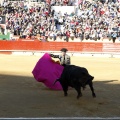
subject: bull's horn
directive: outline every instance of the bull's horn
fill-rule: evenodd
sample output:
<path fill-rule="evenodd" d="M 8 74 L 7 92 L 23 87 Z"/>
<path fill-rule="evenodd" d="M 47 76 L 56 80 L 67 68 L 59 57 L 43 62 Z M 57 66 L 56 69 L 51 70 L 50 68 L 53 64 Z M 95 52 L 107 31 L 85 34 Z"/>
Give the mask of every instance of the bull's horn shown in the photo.
<path fill-rule="evenodd" d="M 90 80 L 93 80 L 94 78 L 94 76 L 92 76 L 91 75 Z"/>
<path fill-rule="evenodd" d="M 94 78 L 94 76 L 92 76 L 92 81 Z"/>

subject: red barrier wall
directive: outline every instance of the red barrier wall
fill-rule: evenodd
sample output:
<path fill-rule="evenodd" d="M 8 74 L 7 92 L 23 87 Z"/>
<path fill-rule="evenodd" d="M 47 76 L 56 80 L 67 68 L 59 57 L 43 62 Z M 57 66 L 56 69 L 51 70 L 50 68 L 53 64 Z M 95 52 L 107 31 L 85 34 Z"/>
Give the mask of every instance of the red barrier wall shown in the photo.
<path fill-rule="evenodd" d="M 69 51 L 73 51 L 88 52 L 92 52 L 96 51 L 97 52 L 101 52 L 102 50 L 102 43 L 96 43 L 92 42 L 94 43 L 84 42 L 85 43 L 81 42 L 47 42 L 31 41 L 0 41 L 0 50 L 38 50 L 45 51 L 43 50 L 48 51 L 59 51 L 61 48 L 66 47 Z"/>
<path fill-rule="evenodd" d="M 89 42 L 48 42 L 32 41 L 0 41 L 0 50 L 31 50 L 48 51 L 58 51 L 62 48 L 64 47 L 68 49 L 69 51 L 86 52 L 120 52 L 120 43 L 105 43 Z"/>

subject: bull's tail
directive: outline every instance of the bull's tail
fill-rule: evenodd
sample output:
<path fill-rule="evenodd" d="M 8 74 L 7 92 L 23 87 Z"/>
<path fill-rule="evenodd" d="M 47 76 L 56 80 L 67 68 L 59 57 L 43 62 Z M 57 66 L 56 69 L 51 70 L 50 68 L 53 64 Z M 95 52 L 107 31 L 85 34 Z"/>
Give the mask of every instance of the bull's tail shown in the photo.
<path fill-rule="evenodd" d="M 55 83 L 59 81 L 59 79 L 56 79 L 53 84 L 54 86 L 55 84 Z"/>

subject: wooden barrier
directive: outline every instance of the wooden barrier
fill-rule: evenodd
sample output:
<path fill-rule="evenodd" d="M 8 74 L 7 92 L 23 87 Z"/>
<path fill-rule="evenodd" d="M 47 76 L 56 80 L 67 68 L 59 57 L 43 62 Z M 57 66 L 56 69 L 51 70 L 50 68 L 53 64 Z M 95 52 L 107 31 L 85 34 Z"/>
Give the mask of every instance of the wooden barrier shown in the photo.
<path fill-rule="evenodd" d="M 78 52 L 120 52 L 120 43 L 104 43 L 88 42 L 48 42 L 32 41 L 0 41 L 0 50 L 26 50 L 30 51 L 28 50 L 43 51 L 58 51 L 62 48 L 64 47 L 68 49 L 69 51 Z"/>

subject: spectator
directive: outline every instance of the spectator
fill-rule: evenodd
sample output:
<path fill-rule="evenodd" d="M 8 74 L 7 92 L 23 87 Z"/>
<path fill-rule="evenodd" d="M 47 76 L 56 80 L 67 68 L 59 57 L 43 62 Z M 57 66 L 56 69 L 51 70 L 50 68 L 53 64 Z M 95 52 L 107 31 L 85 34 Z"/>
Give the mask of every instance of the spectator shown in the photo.
<path fill-rule="evenodd" d="M 112 36 L 113 43 L 115 43 L 116 37 L 117 37 L 117 33 L 115 31 L 114 33 L 113 31 Z"/>
<path fill-rule="evenodd" d="M 54 40 L 57 41 L 58 36 L 59 36 L 61 40 L 64 35 L 65 41 L 67 41 L 68 43 L 70 36 L 72 40 L 78 37 L 79 37 L 81 41 L 85 39 L 96 40 L 104 40 L 104 38 L 112 39 L 111 38 L 111 32 L 114 31 L 118 33 L 119 32 L 120 20 L 120 2 L 116 0 L 110 0 L 92 1 L 91 3 L 85 0 L 78 1 L 76 0 L 62 0 L 64 1 L 56 0 L 48 0 L 39 4 L 31 5 L 27 4 L 27 2 L 21 2 L 23 1 L 17 2 L 12 2 L 5 0 L 2 5 L 0 10 L 0 14 L 2 15 L 6 15 L 6 29 L 15 35 L 18 35 L 23 38 L 34 36 L 37 36 L 38 33 L 41 36 L 47 36 L 45 37 L 46 39 L 49 37 Z M 51 6 L 56 5 L 64 5 L 69 6 L 76 5 L 77 2 L 79 2 L 80 8 L 76 7 L 76 11 L 70 14 L 66 13 L 63 16 L 61 13 L 51 9 Z"/>

